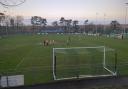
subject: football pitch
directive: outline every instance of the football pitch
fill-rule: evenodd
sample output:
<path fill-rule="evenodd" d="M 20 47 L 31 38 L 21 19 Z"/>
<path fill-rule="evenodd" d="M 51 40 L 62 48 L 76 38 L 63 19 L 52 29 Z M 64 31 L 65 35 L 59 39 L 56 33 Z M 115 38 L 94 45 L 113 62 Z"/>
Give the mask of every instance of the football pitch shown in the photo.
<path fill-rule="evenodd" d="M 128 65 L 128 39 L 122 39 L 124 40 L 119 39 L 103 37 L 103 36 L 98 37 L 94 36 L 76 35 L 66 35 L 62 34 L 58 35 L 56 34 L 53 34 L 49 35 L 14 35 L 3 38 L 0 39 L 0 75 L 4 76 L 9 75 L 15 75 L 19 74 L 24 75 L 25 79 L 25 85 L 33 84 L 44 83 L 53 81 L 52 68 L 52 63 L 53 57 L 52 59 L 53 53 L 52 54 L 53 48 L 60 48 L 79 47 L 89 47 L 100 46 L 104 46 L 108 48 L 114 49 L 117 53 L 117 69 L 118 75 L 128 75 L 128 69 L 127 71 Z M 43 43 L 44 39 L 53 40 L 56 42 L 47 46 L 44 46 Z M 70 42 L 66 43 L 69 38 L 70 36 Z M 62 75 L 64 71 L 62 69 Z M 94 63 L 95 65 L 95 61 L 93 61 Z"/>

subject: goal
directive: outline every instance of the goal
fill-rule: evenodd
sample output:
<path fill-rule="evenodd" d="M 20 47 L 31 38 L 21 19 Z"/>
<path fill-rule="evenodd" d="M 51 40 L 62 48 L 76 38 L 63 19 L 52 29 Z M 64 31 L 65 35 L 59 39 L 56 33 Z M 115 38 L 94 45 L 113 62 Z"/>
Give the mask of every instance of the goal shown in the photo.
<path fill-rule="evenodd" d="M 105 46 L 100 46 L 96 47 L 79 47 L 61 48 L 53 48 L 53 79 L 56 80 L 70 79 L 77 78 L 95 77 L 113 76 L 116 76 L 117 74 L 116 69 L 117 59 L 115 50 L 110 48 L 106 48 Z"/>

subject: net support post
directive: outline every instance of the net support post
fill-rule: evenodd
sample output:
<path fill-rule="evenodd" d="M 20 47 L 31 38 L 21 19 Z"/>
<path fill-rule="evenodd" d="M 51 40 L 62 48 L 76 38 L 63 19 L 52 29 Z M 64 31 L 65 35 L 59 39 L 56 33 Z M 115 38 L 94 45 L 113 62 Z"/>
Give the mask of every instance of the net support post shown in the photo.
<path fill-rule="evenodd" d="M 53 79 L 56 80 L 56 72 L 55 74 L 56 70 L 56 66 L 55 68 L 56 63 L 55 59 L 56 60 L 55 52 L 55 48 L 53 48 L 53 61 L 52 59 L 53 63 L 52 65 L 53 73 Z"/>
<path fill-rule="evenodd" d="M 106 49 L 104 45 L 103 50 L 104 50 L 103 59 L 103 67 L 106 67 L 106 62 L 105 64 L 106 60 Z"/>
<path fill-rule="evenodd" d="M 117 52 L 115 50 L 115 77 L 117 74 Z"/>

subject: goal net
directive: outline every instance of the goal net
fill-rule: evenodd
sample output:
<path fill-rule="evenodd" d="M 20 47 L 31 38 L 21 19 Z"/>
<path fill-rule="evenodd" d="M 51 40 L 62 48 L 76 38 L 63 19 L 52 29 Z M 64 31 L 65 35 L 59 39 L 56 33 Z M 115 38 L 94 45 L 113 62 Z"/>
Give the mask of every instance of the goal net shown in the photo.
<path fill-rule="evenodd" d="M 113 76 L 116 76 L 116 55 L 114 50 L 109 48 L 105 48 L 104 46 L 101 46 L 97 47 L 81 47 L 63 48 L 53 48 L 53 76 L 54 80 L 70 79 L 75 78 L 95 77 Z"/>

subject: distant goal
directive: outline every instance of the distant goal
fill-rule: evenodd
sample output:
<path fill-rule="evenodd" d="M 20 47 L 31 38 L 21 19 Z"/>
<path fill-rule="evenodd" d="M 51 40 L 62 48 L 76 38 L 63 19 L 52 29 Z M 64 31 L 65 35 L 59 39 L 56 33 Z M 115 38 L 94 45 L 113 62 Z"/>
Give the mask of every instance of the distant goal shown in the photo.
<path fill-rule="evenodd" d="M 107 48 L 104 46 L 100 46 L 96 47 L 79 47 L 61 48 L 53 48 L 53 67 L 52 65 L 53 71 L 53 76 L 54 80 L 58 80 L 69 79 L 78 78 L 95 77 L 113 76 L 116 76 L 117 74 L 116 69 L 117 71 L 117 66 L 116 68 L 117 62 L 117 55 L 114 49 L 108 48 Z"/>

